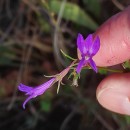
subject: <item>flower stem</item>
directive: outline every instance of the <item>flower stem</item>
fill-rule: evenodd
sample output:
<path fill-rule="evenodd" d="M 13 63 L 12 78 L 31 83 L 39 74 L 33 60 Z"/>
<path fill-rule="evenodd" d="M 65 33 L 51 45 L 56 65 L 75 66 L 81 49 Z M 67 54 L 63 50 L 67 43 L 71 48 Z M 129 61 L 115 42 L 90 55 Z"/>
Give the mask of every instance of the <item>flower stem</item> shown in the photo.
<path fill-rule="evenodd" d="M 98 67 L 98 69 L 105 70 L 111 72 L 119 73 L 123 73 L 125 71 L 121 70 L 117 70 L 108 68 L 101 67 Z"/>
<path fill-rule="evenodd" d="M 98 69 L 105 70 L 109 72 L 121 73 L 125 72 L 122 70 L 117 70 L 108 68 L 102 67 L 98 67 Z M 89 66 L 84 68 L 91 69 L 93 69 L 89 67 Z"/>

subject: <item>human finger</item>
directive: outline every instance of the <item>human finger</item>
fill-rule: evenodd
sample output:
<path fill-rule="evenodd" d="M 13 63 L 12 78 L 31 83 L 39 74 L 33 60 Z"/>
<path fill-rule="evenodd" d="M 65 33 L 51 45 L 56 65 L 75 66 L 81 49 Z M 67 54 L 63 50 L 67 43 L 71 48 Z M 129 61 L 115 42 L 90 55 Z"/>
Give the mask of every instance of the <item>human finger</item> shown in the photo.
<path fill-rule="evenodd" d="M 115 15 L 108 20 L 94 33 L 94 38 L 97 34 L 100 38 L 101 44 L 101 46 L 97 54 L 93 57 L 95 62 L 97 66 L 110 66 L 121 63 L 129 59 L 130 59 L 130 5 L 128 8 L 121 12 Z"/>
<path fill-rule="evenodd" d="M 100 104 L 104 107 L 114 112 L 116 112 L 122 114 L 130 115 L 130 73 L 126 73 L 124 74 L 114 74 L 110 76 L 109 76 L 102 81 L 99 85 L 97 89 L 97 93 L 96 91 L 97 98 Z"/>

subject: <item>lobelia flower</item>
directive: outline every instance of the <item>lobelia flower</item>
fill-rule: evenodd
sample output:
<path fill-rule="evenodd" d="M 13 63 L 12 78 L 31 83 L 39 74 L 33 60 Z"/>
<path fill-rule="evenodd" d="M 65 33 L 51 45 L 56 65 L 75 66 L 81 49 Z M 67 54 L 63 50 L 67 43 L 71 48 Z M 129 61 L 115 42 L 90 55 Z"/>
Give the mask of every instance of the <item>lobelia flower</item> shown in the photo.
<path fill-rule="evenodd" d="M 82 68 L 83 67 L 88 64 L 89 65 L 90 65 L 92 69 L 96 72 L 97 72 L 97 68 L 95 63 L 92 58 L 98 51 L 100 47 L 100 40 L 98 36 L 94 39 L 96 40 L 93 40 L 92 34 L 89 34 L 87 38 L 84 40 L 83 36 L 80 34 L 78 34 L 77 41 L 77 46 L 81 54 L 81 60 L 80 60 L 76 69 L 76 72 L 79 73 L 80 73 L 80 72 Z"/>
<path fill-rule="evenodd" d="M 25 85 L 21 83 L 20 84 L 18 87 L 19 90 L 26 93 L 26 95 L 29 95 L 29 97 L 25 100 L 23 104 L 23 108 L 25 109 L 25 106 L 28 101 L 31 100 L 31 99 L 43 94 L 44 92 L 52 86 L 56 78 L 53 78 L 43 84 L 33 88 L 34 87 L 30 87 Z"/>
<path fill-rule="evenodd" d="M 44 83 L 43 84 L 36 87 L 33 87 L 27 86 L 21 83 L 18 87 L 19 90 L 26 93 L 26 95 L 29 95 L 29 97 L 25 100 L 23 104 L 23 108 L 25 109 L 25 106 L 27 102 L 33 98 L 37 97 L 37 96 L 41 95 L 55 83 L 58 82 L 57 94 L 59 91 L 60 85 L 62 82 L 62 80 L 67 73 L 69 72 L 70 68 L 74 63 L 73 61 L 72 64 L 65 69 L 61 72 L 58 74 L 52 76 L 48 76 L 48 77 L 52 77 L 50 80 Z"/>

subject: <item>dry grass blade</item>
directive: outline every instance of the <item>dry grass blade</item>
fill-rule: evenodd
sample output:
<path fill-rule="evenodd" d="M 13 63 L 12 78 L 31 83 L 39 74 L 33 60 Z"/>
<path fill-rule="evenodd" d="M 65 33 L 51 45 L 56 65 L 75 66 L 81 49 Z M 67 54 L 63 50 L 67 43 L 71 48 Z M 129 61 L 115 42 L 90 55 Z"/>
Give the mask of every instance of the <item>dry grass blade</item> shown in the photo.
<path fill-rule="evenodd" d="M 118 9 L 123 10 L 124 10 L 125 7 L 117 0 L 112 0 L 113 3 Z"/>
<path fill-rule="evenodd" d="M 61 8 L 59 12 L 57 20 L 55 25 L 54 36 L 54 43 L 53 41 L 54 53 L 55 59 L 57 63 L 57 64 L 60 68 L 59 64 L 59 60 L 62 64 L 63 66 L 65 64 L 63 59 L 61 58 L 60 53 L 60 49 L 66 50 L 64 46 L 63 45 L 63 39 L 62 35 L 60 31 L 60 25 L 62 18 L 63 13 L 65 5 L 67 0 L 63 0 L 62 3 Z M 62 45 L 62 48 L 59 48 L 60 45 Z"/>

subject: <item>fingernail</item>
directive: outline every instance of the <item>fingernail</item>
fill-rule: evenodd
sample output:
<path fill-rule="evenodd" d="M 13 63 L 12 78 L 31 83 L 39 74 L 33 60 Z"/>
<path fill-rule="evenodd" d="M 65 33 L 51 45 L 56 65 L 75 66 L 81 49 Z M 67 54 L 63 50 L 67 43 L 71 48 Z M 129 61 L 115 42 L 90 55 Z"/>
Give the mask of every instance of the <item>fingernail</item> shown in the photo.
<path fill-rule="evenodd" d="M 106 108 L 117 113 L 123 114 L 130 115 L 130 97 L 129 99 L 130 92 L 128 96 L 128 91 L 125 89 L 119 87 L 119 88 L 112 86 L 114 87 L 109 87 L 105 86 L 105 87 L 97 92 L 97 98 L 101 105 Z"/>

